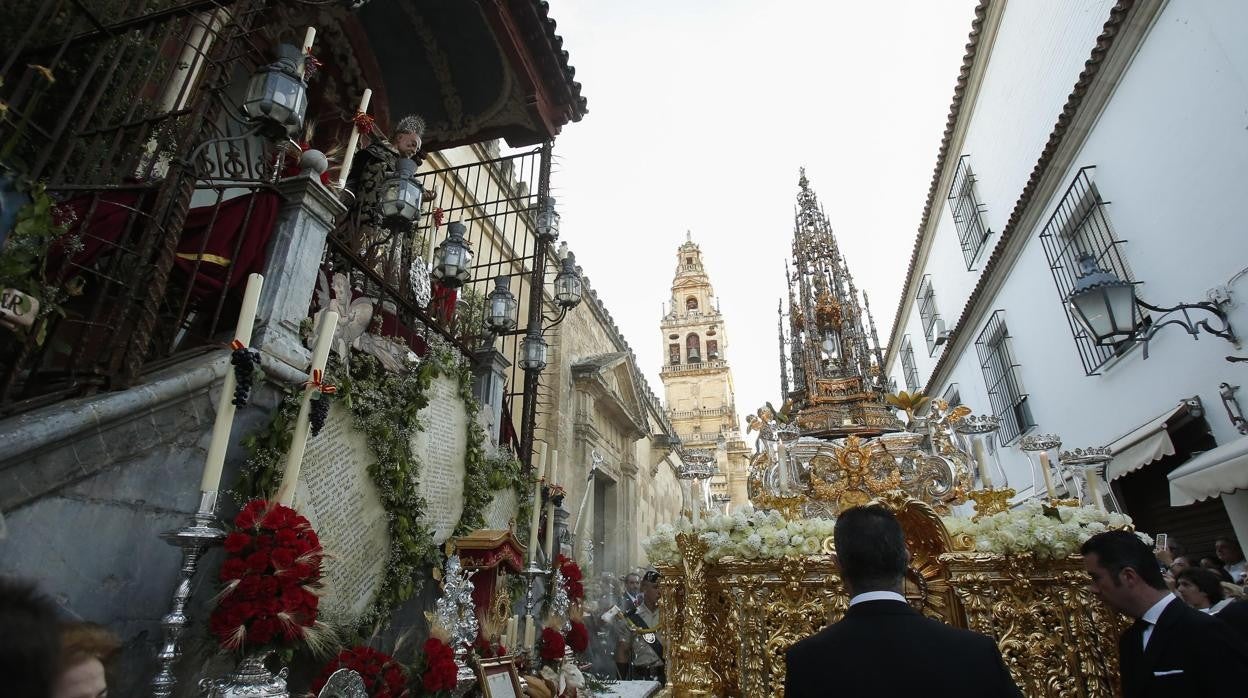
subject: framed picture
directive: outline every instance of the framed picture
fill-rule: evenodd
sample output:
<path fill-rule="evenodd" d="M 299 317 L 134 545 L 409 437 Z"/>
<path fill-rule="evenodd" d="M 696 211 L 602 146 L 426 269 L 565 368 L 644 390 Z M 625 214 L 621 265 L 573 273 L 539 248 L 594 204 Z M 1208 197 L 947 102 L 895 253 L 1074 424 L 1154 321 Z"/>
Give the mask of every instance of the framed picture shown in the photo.
<path fill-rule="evenodd" d="M 512 655 L 504 657 L 485 658 L 474 660 L 474 666 L 478 675 L 480 687 L 484 698 L 523 698 L 524 694 L 521 688 L 519 675 Z"/>

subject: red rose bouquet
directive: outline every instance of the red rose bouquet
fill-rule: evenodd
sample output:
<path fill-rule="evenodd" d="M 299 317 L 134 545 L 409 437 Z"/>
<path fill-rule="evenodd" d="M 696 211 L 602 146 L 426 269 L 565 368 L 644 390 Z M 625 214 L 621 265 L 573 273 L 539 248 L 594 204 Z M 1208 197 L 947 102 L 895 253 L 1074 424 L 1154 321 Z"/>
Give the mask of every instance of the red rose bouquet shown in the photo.
<path fill-rule="evenodd" d="M 454 689 L 457 684 L 458 667 L 455 662 L 453 649 L 444 641 L 435 637 L 431 637 L 424 643 L 424 670 L 421 676 L 421 686 L 424 691 L 431 694 Z"/>
<path fill-rule="evenodd" d="M 585 651 L 589 645 L 589 635 L 587 627 L 581 622 L 573 619 L 570 623 L 570 627 L 565 636 L 566 643 L 575 653 L 580 653 Z"/>
<path fill-rule="evenodd" d="M 544 661 L 553 662 L 562 660 L 565 653 L 566 644 L 563 635 L 555 628 L 547 627 L 542 630 L 539 642 L 540 646 L 540 656 Z"/>
<path fill-rule="evenodd" d="M 366 646 L 359 646 L 341 651 L 337 657 L 326 665 L 311 686 L 311 694 L 319 694 L 333 673 L 341 669 L 354 670 L 360 674 L 369 698 L 407 698 L 410 694 L 407 687 L 407 677 L 404 668 L 389 655 Z"/>
<path fill-rule="evenodd" d="M 227 554 L 218 576 L 225 585 L 209 621 L 209 630 L 226 650 L 266 646 L 290 646 L 304 639 L 309 629 L 315 627 L 319 600 L 315 590 L 321 576 L 322 550 L 317 536 L 307 519 L 288 507 L 263 500 L 252 500 L 234 519 L 236 530 L 225 537 L 224 546 Z"/>

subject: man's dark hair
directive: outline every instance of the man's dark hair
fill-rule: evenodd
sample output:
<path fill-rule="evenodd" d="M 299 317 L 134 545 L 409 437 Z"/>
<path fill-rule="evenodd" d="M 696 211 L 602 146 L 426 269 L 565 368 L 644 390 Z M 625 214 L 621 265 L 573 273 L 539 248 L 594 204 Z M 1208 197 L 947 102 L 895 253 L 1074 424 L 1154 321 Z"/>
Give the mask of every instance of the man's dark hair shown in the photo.
<path fill-rule="evenodd" d="M 834 540 L 841 573 L 855 594 L 872 591 L 895 590 L 902 584 L 908 563 L 908 555 L 903 532 L 897 518 L 880 505 L 849 508 L 838 515 L 834 530 Z"/>
<path fill-rule="evenodd" d="M 48 598 L 37 592 L 35 586 L 0 576 L 0 673 L 4 695 L 14 698 L 49 698 L 59 670 L 60 654 L 60 641 L 56 607 Z"/>
<path fill-rule="evenodd" d="M 1224 593 L 1219 575 L 1208 569 L 1197 567 L 1189 567 L 1179 572 L 1176 576 L 1176 583 L 1186 580 L 1207 596 L 1211 604 L 1215 604 L 1223 600 Z"/>
<path fill-rule="evenodd" d="M 1129 568 L 1134 570 L 1149 586 L 1159 590 L 1168 590 L 1152 549 L 1131 531 L 1114 530 L 1097 534 L 1088 539 L 1081 548 L 1081 555 L 1097 554 L 1098 564 L 1109 572 L 1116 586 L 1120 585 L 1119 576 L 1122 571 Z"/>

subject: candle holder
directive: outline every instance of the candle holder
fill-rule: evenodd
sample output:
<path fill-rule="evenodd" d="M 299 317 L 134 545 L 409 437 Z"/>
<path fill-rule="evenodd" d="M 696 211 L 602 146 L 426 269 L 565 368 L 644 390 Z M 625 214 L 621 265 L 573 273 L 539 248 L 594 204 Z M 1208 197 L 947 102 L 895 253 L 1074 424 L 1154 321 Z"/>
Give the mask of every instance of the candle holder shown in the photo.
<path fill-rule="evenodd" d="M 1088 448 L 1079 448 L 1061 453 L 1059 461 L 1062 466 L 1068 467 L 1082 479 L 1083 485 L 1080 503 L 1086 498 L 1087 503 L 1105 512 L 1122 512 L 1112 491 L 1104 477 L 1105 466 L 1114 457 L 1109 447 L 1090 447 Z"/>
<path fill-rule="evenodd" d="M 1035 434 L 1022 437 L 1019 447 L 1027 456 L 1031 464 L 1032 484 L 1034 496 L 1042 499 L 1050 506 L 1079 506 L 1079 498 L 1062 498 L 1057 495 L 1057 489 L 1054 479 L 1054 463 L 1058 462 L 1061 439 L 1055 434 Z M 1062 488 L 1067 489 L 1063 480 Z"/>
<path fill-rule="evenodd" d="M 1011 498 L 1017 493 L 1010 487 L 997 455 L 996 433 L 1000 427 L 1000 419 L 990 415 L 969 415 L 957 421 L 955 429 L 964 445 L 964 450 L 972 455 L 980 488 L 967 493 L 968 498 L 975 502 L 975 514 L 971 520 L 976 521 L 983 517 L 1008 510 Z"/>
<path fill-rule="evenodd" d="M 160 535 L 167 543 L 181 548 L 182 554 L 178 583 L 173 594 L 171 610 L 161 620 L 163 643 L 157 655 L 160 668 L 151 682 L 152 694 L 155 698 L 170 698 L 177 682 L 172 668 L 181 654 L 181 639 L 188 622 L 185 611 L 192 592 L 191 581 L 195 574 L 201 557 L 208 547 L 221 544 L 226 535 L 216 519 L 215 511 L 218 493 L 214 491 L 202 492 L 198 509 L 190 518 L 188 525 L 176 530 L 166 532 Z"/>

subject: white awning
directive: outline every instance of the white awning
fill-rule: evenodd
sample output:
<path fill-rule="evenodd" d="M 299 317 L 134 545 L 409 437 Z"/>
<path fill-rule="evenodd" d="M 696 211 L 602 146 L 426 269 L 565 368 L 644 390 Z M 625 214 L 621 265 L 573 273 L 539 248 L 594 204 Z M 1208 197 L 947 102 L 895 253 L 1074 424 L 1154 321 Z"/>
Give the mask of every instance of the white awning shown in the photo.
<path fill-rule="evenodd" d="M 1248 488 L 1248 437 L 1237 439 L 1200 454 L 1168 474 L 1172 506 L 1184 506 L 1206 499 Z"/>
<path fill-rule="evenodd" d="M 1169 411 L 1114 441 L 1109 446 L 1114 458 L 1107 464 L 1105 474 L 1106 480 L 1111 482 L 1156 460 L 1176 453 L 1167 428 L 1178 416 L 1187 413 L 1191 401 L 1185 400 Z"/>

